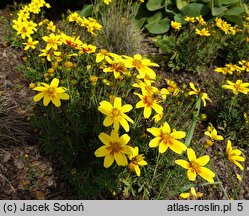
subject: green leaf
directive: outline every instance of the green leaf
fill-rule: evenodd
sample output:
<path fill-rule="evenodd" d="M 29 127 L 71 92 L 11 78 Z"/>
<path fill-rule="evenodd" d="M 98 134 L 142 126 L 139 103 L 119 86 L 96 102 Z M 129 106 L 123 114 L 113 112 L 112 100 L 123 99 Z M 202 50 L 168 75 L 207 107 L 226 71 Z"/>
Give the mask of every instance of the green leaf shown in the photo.
<path fill-rule="evenodd" d="M 210 10 L 206 5 L 198 3 L 192 3 L 190 4 L 189 4 L 183 8 L 182 9 L 181 11 L 184 16 L 188 16 L 193 17 L 200 16 L 200 15 L 204 16 L 210 13 Z"/>
<path fill-rule="evenodd" d="M 87 17 L 91 15 L 92 14 L 93 6 L 92 4 L 85 4 L 81 10 L 81 11 L 78 12 L 81 17 Z"/>
<path fill-rule="evenodd" d="M 145 26 L 150 33 L 155 34 L 162 34 L 168 31 L 170 26 L 170 20 L 168 18 L 164 18 L 157 22 L 149 23 Z"/>
<path fill-rule="evenodd" d="M 181 10 L 181 9 L 189 4 L 189 0 L 176 0 L 176 4 L 178 9 Z"/>
<path fill-rule="evenodd" d="M 138 28 L 142 29 L 144 25 L 147 20 L 147 19 L 145 16 L 144 18 L 138 19 L 133 19 L 133 21 Z"/>
<path fill-rule="evenodd" d="M 244 9 L 240 7 L 236 7 L 232 8 L 226 11 L 224 15 L 238 15 L 244 12 Z"/>
<path fill-rule="evenodd" d="M 226 10 L 227 12 L 227 8 L 225 7 L 213 7 L 212 10 L 212 16 L 221 16 Z"/>
<path fill-rule="evenodd" d="M 242 25 L 243 24 L 243 20 L 241 16 L 235 15 L 225 15 L 221 17 L 223 18 L 230 22 L 234 23 L 238 25 Z"/>
<path fill-rule="evenodd" d="M 219 4 L 222 5 L 227 5 L 234 4 L 240 2 L 240 0 L 219 0 Z"/>
<path fill-rule="evenodd" d="M 157 22 L 161 20 L 162 18 L 162 14 L 160 11 L 156 13 L 152 16 L 147 19 L 148 21 L 148 23 L 155 22 Z"/>
<path fill-rule="evenodd" d="M 177 22 L 179 22 L 183 24 L 184 23 L 188 23 L 184 20 L 184 16 L 183 18 L 182 14 L 178 13 L 180 14 L 176 14 L 174 17 L 174 20 Z"/>
<path fill-rule="evenodd" d="M 147 8 L 149 11 L 153 11 L 163 8 L 165 5 L 165 0 L 148 0 L 147 5 L 146 3 Z"/>

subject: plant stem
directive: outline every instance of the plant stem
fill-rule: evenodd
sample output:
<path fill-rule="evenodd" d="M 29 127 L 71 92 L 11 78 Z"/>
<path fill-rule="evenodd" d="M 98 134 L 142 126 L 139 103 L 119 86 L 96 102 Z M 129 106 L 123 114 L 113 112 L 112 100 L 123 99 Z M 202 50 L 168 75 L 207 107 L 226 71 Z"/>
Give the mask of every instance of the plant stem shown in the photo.
<path fill-rule="evenodd" d="M 185 141 L 185 144 L 188 148 L 190 144 L 192 139 L 193 135 L 199 115 L 201 106 L 201 97 L 198 97 L 198 98 L 195 104 L 194 109 L 195 113 L 193 114 L 192 123 L 192 124 L 188 131 Z"/>
<path fill-rule="evenodd" d="M 160 153 L 158 151 L 157 159 L 156 160 L 156 164 L 153 175 L 151 180 L 151 184 L 152 183 L 156 175 L 157 170 L 159 162 Z"/>
<path fill-rule="evenodd" d="M 171 169 L 167 176 L 165 181 L 164 182 L 163 186 L 162 186 L 158 195 L 156 198 L 158 200 L 159 199 L 161 194 L 165 187 L 168 182 L 168 181 L 170 178 L 172 174 L 172 173 Z"/>

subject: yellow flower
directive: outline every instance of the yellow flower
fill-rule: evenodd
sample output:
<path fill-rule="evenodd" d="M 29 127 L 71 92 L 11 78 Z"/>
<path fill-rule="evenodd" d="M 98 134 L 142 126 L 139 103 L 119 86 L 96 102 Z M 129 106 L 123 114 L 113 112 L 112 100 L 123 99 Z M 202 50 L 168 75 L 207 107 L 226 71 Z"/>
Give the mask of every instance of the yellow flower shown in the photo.
<path fill-rule="evenodd" d="M 69 100 L 69 96 L 66 92 L 65 94 L 66 88 L 62 87 L 58 87 L 59 83 L 59 79 L 55 78 L 51 81 L 50 85 L 47 84 L 42 82 L 40 85 L 32 89 L 36 91 L 37 91 L 41 92 L 34 96 L 33 100 L 36 102 L 40 101 L 43 97 L 43 102 L 44 106 L 48 106 L 51 100 L 52 102 L 56 107 L 60 107 L 61 105 L 60 99 L 61 100 Z"/>
<path fill-rule="evenodd" d="M 156 79 L 156 73 L 148 66 L 154 66 L 159 67 L 159 65 L 150 61 L 149 59 L 143 59 L 141 55 L 140 54 L 136 54 L 135 56 L 134 54 L 134 58 L 128 56 L 124 56 L 126 59 L 125 64 L 127 68 L 135 68 L 138 70 L 139 74 L 137 77 L 137 78 L 142 79 L 146 77 L 146 75 L 151 79 Z"/>
<path fill-rule="evenodd" d="M 52 61 L 53 57 L 54 57 L 58 56 L 57 57 L 61 56 L 61 52 L 57 52 L 51 49 L 50 50 L 44 49 L 39 50 L 43 53 L 39 54 L 39 56 L 43 56 L 46 57 L 48 61 Z"/>
<path fill-rule="evenodd" d="M 22 44 L 26 45 L 24 49 L 24 50 L 28 50 L 30 48 L 35 49 L 35 45 L 39 43 L 39 41 L 33 41 L 32 37 L 29 37 L 27 42 Z"/>
<path fill-rule="evenodd" d="M 151 148 L 159 146 L 159 152 L 162 153 L 163 153 L 169 148 L 173 151 L 178 154 L 182 154 L 187 148 L 186 145 L 179 141 L 177 140 L 184 138 L 186 135 L 186 133 L 182 131 L 177 131 L 175 130 L 171 131 L 171 129 L 168 123 L 166 121 L 160 128 L 152 127 L 153 128 L 148 128 L 147 131 L 156 137 L 150 141 L 149 145 Z"/>
<path fill-rule="evenodd" d="M 194 187 L 191 187 L 190 191 L 186 193 L 182 193 L 181 192 L 180 197 L 184 199 L 188 199 L 189 198 L 194 200 L 199 198 L 203 196 L 203 193 L 197 192 L 196 191 Z"/>
<path fill-rule="evenodd" d="M 237 174 L 236 175 L 237 179 L 240 181 L 242 181 L 242 179 L 241 175 Z"/>
<path fill-rule="evenodd" d="M 193 23 L 196 22 L 195 18 L 194 17 L 190 17 L 186 16 L 184 19 L 185 21 Z"/>
<path fill-rule="evenodd" d="M 114 60 L 108 59 L 108 63 L 110 64 L 109 66 L 103 69 L 103 72 L 113 72 L 113 74 L 116 80 L 117 79 L 123 79 L 123 76 L 120 74 L 126 74 L 124 75 L 128 74 L 128 70 L 125 65 L 121 59 L 116 59 Z"/>
<path fill-rule="evenodd" d="M 208 30 L 209 29 L 204 28 L 200 30 L 197 28 L 196 27 L 195 32 L 196 34 L 202 36 L 206 36 L 206 37 L 211 35 Z"/>
<path fill-rule="evenodd" d="M 229 161 L 230 161 L 240 168 L 242 170 L 244 169 L 242 165 L 238 162 L 244 162 L 245 160 L 245 159 L 242 155 L 241 157 L 242 152 L 241 151 L 237 149 L 233 149 L 232 146 L 231 142 L 229 139 L 227 142 L 226 153 L 226 155 Z"/>
<path fill-rule="evenodd" d="M 210 122 L 210 126 L 206 129 L 208 130 L 204 133 L 207 137 L 208 135 L 212 141 L 217 141 L 224 140 L 224 138 L 220 135 L 217 134 L 217 130 L 215 129 L 211 123 Z"/>
<path fill-rule="evenodd" d="M 154 115 L 152 118 L 156 124 L 157 123 L 163 118 L 163 113 L 161 113 Z"/>
<path fill-rule="evenodd" d="M 195 85 L 191 82 L 189 84 L 191 89 L 193 90 L 189 92 L 189 95 L 198 95 L 200 96 L 203 103 L 204 107 L 206 106 L 206 100 L 209 100 L 211 102 L 210 98 L 209 98 L 207 93 L 201 92 L 201 91 L 200 89 L 196 89 Z"/>
<path fill-rule="evenodd" d="M 38 25 L 31 21 L 30 22 L 26 21 L 18 20 L 13 20 L 14 25 L 12 27 L 16 30 L 18 35 L 21 35 L 22 39 L 26 39 L 24 38 L 29 37 L 36 31 L 38 30 L 35 27 Z"/>
<path fill-rule="evenodd" d="M 247 113 L 245 112 L 244 111 L 243 116 L 246 124 L 248 124 L 249 122 L 249 117 Z"/>
<path fill-rule="evenodd" d="M 46 48 L 44 49 L 48 50 L 52 49 L 56 50 L 58 49 L 58 45 L 61 45 L 62 44 L 61 40 L 61 36 L 60 35 L 56 35 L 52 33 L 48 36 L 44 36 L 42 37 L 45 42 L 47 42 Z"/>
<path fill-rule="evenodd" d="M 127 145 L 130 140 L 130 138 L 127 134 L 123 134 L 120 138 L 118 132 L 114 130 L 111 131 L 111 136 L 110 136 L 105 133 L 101 133 L 99 134 L 99 138 L 104 145 L 97 149 L 94 153 L 96 157 L 104 157 L 104 167 L 107 168 L 111 166 L 115 160 L 118 166 L 127 166 L 128 164 L 127 156 L 125 155 L 131 155 L 133 152 L 131 147 Z"/>
<path fill-rule="evenodd" d="M 177 22 L 171 21 L 171 27 L 176 30 L 179 31 L 181 29 L 182 25 L 181 23 Z"/>
<path fill-rule="evenodd" d="M 71 22 L 78 22 L 80 18 L 80 15 L 76 12 L 72 13 L 68 16 L 68 21 Z"/>
<path fill-rule="evenodd" d="M 172 80 L 168 79 L 165 79 L 165 81 L 167 85 L 167 90 L 171 93 L 173 93 L 173 96 L 177 96 L 181 91 L 179 87 L 178 87 L 176 82 Z"/>
<path fill-rule="evenodd" d="M 73 63 L 69 61 L 66 61 L 64 64 L 65 68 L 70 69 L 73 67 Z"/>
<path fill-rule="evenodd" d="M 152 112 L 152 109 L 156 111 L 155 112 L 159 114 L 163 112 L 163 108 L 162 106 L 158 104 L 158 100 L 151 94 L 150 94 L 143 92 L 143 95 L 137 93 L 133 93 L 135 94 L 141 99 L 138 103 L 137 101 L 136 108 L 138 108 L 136 109 L 145 107 L 144 108 L 143 114 L 146 119 L 150 117 Z"/>
<path fill-rule="evenodd" d="M 204 166 L 209 162 L 210 158 L 208 155 L 205 155 L 198 158 L 196 158 L 196 155 L 193 149 L 192 148 L 188 148 L 187 150 L 187 154 L 189 162 L 185 160 L 180 159 L 175 161 L 175 163 L 188 170 L 187 173 L 188 179 L 191 181 L 195 181 L 196 179 L 196 175 L 199 174 L 202 178 L 206 180 L 210 183 L 213 183 L 214 181 L 215 173 L 213 172 L 209 169 L 205 167 Z"/>
<path fill-rule="evenodd" d="M 244 94 L 247 94 L 249 91 L 249 83 L 243 83 L 243 81 L 241 80 L 237 80 L 236 83 L 230 82 L 232 81 L 227 80 L 228 85 L 222 85 L 222 88 L 232 90 L 235 95 L 238 95 L 239 91 L 240 92 Z"/>
<path fill-rule="evenodd" d="M 95 52 L 96 50 L 96 46 L 91 45 L 89 44 L 90 45 L 83 43 L 85 44 L 82 44 L 79 48 L 80 52 L 79 50 L 79 54 L 84 54 L 85 53 L 90 54 Z"/>
<path fill-rule="evenodd" d="M 128 165 L 128 168 L 135 171 L 138 177 L 139 175 L 140 177 L 141 173 L 139 166 L 143 166 L 147 165 L 147 163 L 144 159 L 144 158 L 143 154 L 139 154 L 139 150 L 138 147 L 134 147 L 136 148 L 133 148 L 133 152 L 130 156 L 129 154 L 129 158 L 132 162 Z"/>
<path fill-rule="evenodd" d="M 111 0 L 103 0 L 106 5 L 109 5 L 111 2 Z"/>
<path fill-rule="evenodd" d="M 198 22 L 200 25 L 206 25 L 206 23 L 202 16 L 201 15 L 195 18 Z"/>
<path fill-rule="evenodd" d="M 236 32 L 235 28 L 234 28 L 229 24 L 225 21 L 220 18 L 216 17 L 215 20 L 215 22 L 216 26 L 226 34 L 230 34 L 234 35 Z"/>
<path fill-rule="evenodd" d="M 96 76 L 91 76 L 90 75 L 89 80 L 92 84 L 92 85 L 96 85 L 97 81 L 98 81 L 98 77 Z"/>
<path fill-rule="evenodd" d="M 233 74 L 233 71 L 230 70 L 230 68 L 224 67 L 219 67 L 214 69 L 215 72 L 219 72 L 225 75 L 228 74 Z"/>
<path fill-rule="evenodd" d="M 136 79 L 134 84 L 131 86 L 138 88 L 139 88 L 143 91 L 141 92 L 147 92 L 148 94 L 152 94 L 159 93 L 158 87 L 157 89 L 155 86 L 152 86 L 152 83 L 155 81 L 151 80 L 144 80 L 144 82 L 138 79 Z"/>
<path fill-rule="evenodd" d="M 117 54 L 111 53 L 104 49 L 101 49 L 100 52 L 97 53 L 96 57 L 96 61 L 97 63 L 101 62 L 105 60 L 106 61 L 111 61 L 111 58 L 109 57 L 117 58 L 115 57 L 119 57 Z"/>
<path fill-rule="evenodd" d="M 114 130 L 118 131 L 119 129 L 119 123 L 124 128 L 126 132 L 128 132 L 130 128 L 129 129 L 129 125 L 127 121 L 131 122 L 133 124 L 134 122 L 130 117 L 125 114 L 131 110 L 132 110 L 132 106 L 130 104 L 126 104 L 122 106 L 122 100 L 120 97 L 116 97 L 114 100 L 113 106 L 110 102 L 106 101 L 104 101 L 100 102 L 100 107 L 99 105 L 98 110 L 102 113 L 107 116 L 104 120 L 103 125 L 106 127 L 111 126 L 113 123 Z"/>
<path fill-rule="evenodd" d="M 56 28 L 56 26 L 52 23 L 54 22 L 50 21 L 47 26 L 47 29 L 52 31 L 55 32 Z"/>
<path fill-rule="evenodd" d="M 241 70 L 248 72 L 249 72 L 249 61 L 242 60 L 238 62 L 239 64 L 240 66 L 241 64 Z"/>

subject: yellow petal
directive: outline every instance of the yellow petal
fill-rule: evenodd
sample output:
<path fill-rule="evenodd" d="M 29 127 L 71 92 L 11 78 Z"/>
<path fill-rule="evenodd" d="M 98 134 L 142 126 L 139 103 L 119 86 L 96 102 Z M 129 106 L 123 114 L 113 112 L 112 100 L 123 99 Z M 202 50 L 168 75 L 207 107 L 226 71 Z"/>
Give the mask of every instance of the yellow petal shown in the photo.
<path fill-rule="evenodd" d="M 184 199 L 185 199 L 189 198 L 190 194 L 191 193 L 181 193 L 179 196 Z"/>
<path fill-rule="evenodd" d="M 120 109 L 122 105 L 122 102 L 120 97 L 116 97 L 114 101 L 114 103 L 113 107 L 116 108 Z"/>
<path fill-rule="evenodd" d="M 190 163 L 188 161 L 180 159 L 176 160 L 175 159 L 175 163 L 186 169 L 189 169 L 190 167 Z"/>
<path fill-rule="evenodd" d="M 129 125 L 127 121 L 123 118 L 121 117 L 119 121 L 121 125 L 125 130 L 127 133 L 129 130 Z"/>
<path fill-rule="evenodd" d="M 61 105 L 60 99 L 58 97 L 54 97 L 52 98 L 52 102 L 56 107 L 60 107 Z"/>
<path fill-rule="evenodd" d="M 137 161 L 138 165 L 143 166 L 147 165 L 147 162 L 143 160 L 138 162 Z"/>
<path fill-rule="evenodd" d="M 60 99 L 65 100 L 67 100 L 71 97 L 66 93 L 59 93 L 57 94 Z"/>
<path fill-rule="evenodd" d="M 109 155 L 109 152 L 106 147 L 107 146 L 102 146 L 96 150 L 94 154 L 95 154 L 96 157 L 102 157 L 107 155 L 108 153 Z"/>
<path fill-rule="evenodd" d="M 114 156 L 110 154 L 107 154 L 104 159 L 104 167 L 107 168 L 111 166 L 114 161 Z"/>
<path fill-rule="evenodd" d="M 168 123 L 166 122 L 165 122 L 162 127 L 162 132 L 168 134 L 170 134 L 171 130 L 171 129 Z"/>
<path fill-rule="evenodd" d="M 124 166 L 128 165 L 127 157 L 122 153 L 118 152 L 115 152 L 114 154 L 114 158 L 118 165 L 120 166 Z"/>
<path fill-rule="evenodd" d="M 187 176 L 190 181 L 195 181 L 196 177 L 196 172 L 193 168 L 189 168 L 187 172 Z"/>
<path fill-rule="evenodd" d="M 44 106 L 48 106 L 48 105 L 51 100 L 51 98 L 47 95 L 45 95 L 43 99 L 43 102 Z"/>
<path fill-rule="evenodd" d="M 170 135 L 172 138 L 177 139 L 181 139 L 185 137 L 186 135 L 186 133 L 182 131 L 173 131 Z"/>
<path fill-rule="evenodd" d="M 109 115 L 104 119 L 103 124 L 106 128 L 107 127 L 113 124 L 113 117 L 112 119 Z"/>
<path fill-rule="evenodd" d="M 100 106 L 98 107 L 98 111 L 99 111 L 105 115 L 109 115 L 109 114 L 113 109 L 113 108 L 112 104 L 107 101 L 102 101 L 101 103 L 100 101 Z"/>
<path fill-rule="evenodd" d="M 163 113 L 163 107 L 158 104 L 154 103 L 152 106 L 152 107 L 156 112 L 156 113 L 160 114 Z"/>
<path fill-rule="evenodd" d="M 128 134 L 123 134 L 118 140 L 117 142 L 121 144 L 121 145 L 125 145 L 128 144 L 129 140 L 130 142 L 130 138 Z"/>
<path fill-rule="evenodd" d="M 132 110 L 133 107 L 129 104 L 125 104 L 127 105 L 123 105 L 121 108 L 121 110 L 123 113 L 130 112 L 128 111 Z"/>
<path fill-rule="evenodd" d="M 171 145 L 169 145 L 169 148 L 173 151 L 178 154 L 182 154 L 187 148 L 186 145 L 181 142 L 177 140 L 172 140 L 171 143 Z"/>
<path fill-rule="evenodd" d="M 196 161 L 198 164 L 198 165 L 202 167 L 203 166 L 204 166 L 209 162 L 210 158 L 208 155 L 203 156 L 199 157 Z"/>
<path fill-rule="evenodd" d="M 110 144 L 110 140 L 111 142 L 110 137 L 110 136 L 105 133 L 100 133 L 98 137 L 99 137 L 99 138 L 103 144 L 109 146 Z"/>
<path fill-rule="evenodd" d="M 196 161 L 196 155 L 193 149 L 192 148 L 188 148 L 187 151 L 187 155 L 190 162 L 195 161 Z"/>
<path fill-rule="evenodd" d="M 137 165 L 136 164 L 134 168 L 137 175 L 138 176 L 140 176 L 141 172 L 139 166 Z"/>
<path fill-rule="evenodd" d="M 209 169 L 205 167 L 200 167 L 198 170 L 198 174 L 204 179 L 208 181 L 209 183 L 213 183 L 214 181 L 215 173 L 213 172 Z"/>
<path fill-rule="evenodd" d="M 162 141 L 161 143 L 160 141 L 159 147 L 159 151 L 160 153 L 164 153 L 168 148 L 169 146 Z"/>
<path fill-rule="evenodd" d="M 159 128 L 153 127 L 151 128 L 149 128 L 146 130 L 154 136 L 157 137 L 161 135 L 161 130 Z"/>
<path fill-rule="evenodd" d="M 139 101 L 136 105 L 135 107 L 136 109 L 139 108 L 145 107 L 145 103 L 144 105 L 143 101 Z"/>
<path fill-rule="evenodd" d="M 40 91 L 42 92 L 47 90 L 47 88 L 46 87 L 38 86 L 34 88 L 31 90 Z"/>
<path fill-rule="evenodd" d="M 130 117 L 125 114 L 123 114 L 123 116 L 125 119 L 133 124 L 134 122 Z"/>
<path fill-rule="evenodd" d="M 152 112 L 151 107 L 149 107 L 145 106 L 144 109 L 143 113 L 144 117 L 144 118 L 148 119 L 150 117 L 151 113 Z"/>
<path fill-rule="evenodd" d="M 239 162 L 235 161 L 234 161 L 234 164 L 239 167 L 243 172 L 244 169 L 243 167 Z"/>
<path fill-rule="evenodd" d="M 51 81 L 50 86 L 56 88 L 57 88 L 59 84 L 59 79 L 55 78 Z"/>
<path fill-rule="evenodd" d="M 35 101 L 33 102 L 37 102 L 41 100 L 45 95 L 44 93 L 38 93 L 38 94 L 34 96 L 33 100 Z"/>
<path fill-rule="evenodd" d="M 149 144 L 149 147 L 154 148 L 152 147 L 157 147 L 160 143 L 161 142 L 161 138 L 159 137 L 155 137 L 157 138 L 152 139 Z"/>

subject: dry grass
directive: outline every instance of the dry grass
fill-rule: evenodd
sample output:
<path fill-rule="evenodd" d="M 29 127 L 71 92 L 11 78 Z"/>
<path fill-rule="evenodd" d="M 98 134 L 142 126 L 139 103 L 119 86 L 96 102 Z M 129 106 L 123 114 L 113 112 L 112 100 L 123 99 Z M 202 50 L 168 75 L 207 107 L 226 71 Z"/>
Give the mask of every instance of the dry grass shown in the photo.
<path fill-rule="evenodd" d="M 22 142 L 28 135 L 27 131 L 25 129 L 27 124 L 23 121 L 23 117 L 15 111 L 16 109 L 19 105 L 12 97 L 13 97 L 11 93 L 4 93 L 6 94 L 1 93 L 0 98 L 0 146 L 5 146 L 10 144 L 14 144 Z"/>
<path fill-rule="evenodd" d="M 139 27 L 138 28 L 134 22 L 133 23 L 134 13 L 132 6 L 124 0 L 113 0 L 109 6 L 107 11 L 105 13 L 101 13 L 100 21 L 103 27 L 102 31 L 98 34 L 97 38 L 97 46 L 99 47 L 115 53 L 120 54 L 133 55 L 141 52 L 142 46 L 143 36 L 141 31 Z"/>

